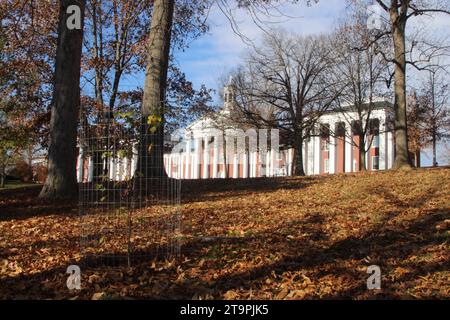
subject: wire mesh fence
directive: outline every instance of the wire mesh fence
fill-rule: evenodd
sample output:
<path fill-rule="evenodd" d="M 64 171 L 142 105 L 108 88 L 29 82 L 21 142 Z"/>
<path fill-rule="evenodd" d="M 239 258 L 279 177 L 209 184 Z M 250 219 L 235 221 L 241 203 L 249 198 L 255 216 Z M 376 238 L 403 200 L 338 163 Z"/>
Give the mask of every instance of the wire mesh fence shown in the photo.
<path fill-rule="evenodd" d="M 79 182 L 79 207 L 81 222 L 81 250 L 86 264 L 131 265 L 135 260 L 162 258 L 170 259 L 179 256 L 181 228 L 180 219 L 180 180 L 169 178 L 166 172 L 163 153 L 169 151 L 161 129 L 146 123 L 135 128 L 115 123 L 84 126 L 81 131 L 79 142 L 78 178 Z"/>

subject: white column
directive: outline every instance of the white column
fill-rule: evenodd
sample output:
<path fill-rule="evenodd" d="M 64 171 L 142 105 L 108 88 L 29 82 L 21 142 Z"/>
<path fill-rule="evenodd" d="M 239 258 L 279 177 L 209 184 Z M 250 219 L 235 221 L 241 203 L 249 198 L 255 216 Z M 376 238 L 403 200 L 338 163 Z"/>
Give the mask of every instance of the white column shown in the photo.
<path fill-rule="evenodd" d="M 254 177 L 253 172 L 253 152 L 249 152 L 249 177 L 252 178 Z"/>
<path fill-rule="evenodd" d="M 112 157 L 110 158 L 109 159 L 109 177 L 111 180 L 115 180 L 116 167 L 115 166 L 115 161 L 113 157 Z"/>
<path fill-rule="evenodd" d="M 278 159 L 280 156 L 277 151 L 278 150 L 272 149 L 270 152 L 271 162 L 270 169 L 272 176 L 273 177 L 274 177 L 278 174 L 278 170 L 279 166 Z"/>
<path fill-rule="evenodd" d="M 384 119 L 382 119 L 381 121 L 380 119 L 379 138 L 379 169 L 382 170 L 386 170 L 386 164 L 387 166 L 386 157 L 386 144 L 387 136 L 385 131 L 386 129 Z"/>
<path fill-rule="evenodd" d="M 313 139 L 314 143 L 314 174 L 320 174 L 320 170 L 321 154 L 320 142 L 320 138 L 319 136 L 315 136 Z"/>
<path fill-rule="evenodd" d="M 177 178 L 179 179 L 183 179 L 182 173 L 183 167 L 183 160 L 181 151 L 179 154 L 178 152 L 177 159 L 178 163 L 177 164 Z"/>
<path fill-rule="evenodd" d="M 239 155 L 236 149 L 236 153 L 234 154 L 233 161 L 233 178 L 239 178 Z"/>
<path fill-rule="evenodd" d="M 314 175 L 315 157 L 315 141 L 314 137 L 312 137 L 309 142 L 308 145 L 308 153 L 309 161 L 308 159 L 309 165 L 308 174 L 310 175 Z"/>
<path fill-rule="evenodd" d="M 371 164 L 369 167 L 369 159 L 372 146 L 371 144 L 370 148 L 368 145 L 370 141 L 369 139 L 369 135 L 368 133 L 365 137 L 366 141 L 365 146 L 366 150 L 368 147 L 368 149 L 369 150 L 365 151 L 365 158 L 366 170 L 372 170 Z"/>
<path fill-rule="evenodd" d="M 329 155 L 329 173 L 332 174 L 336 173 L 336 145 L 337 141 L 335 136 L 333 134 L 331 137 L 330 135 Z M 336 131 L 336 123 L 331 121 L 330 126 L 330 131 L 333 133 L 337 132 Z"/>
<path fill-rule="evenodd" d="M 185 164 L 186 166 L 185 179 L 191 179 L 192 175 L 191 177 L 191 140 L 189 137 L 186 142 L 186 151 L 185 153 L 186 157 Z"/>
<path fill-rule="evenodd" d="M 387 169 L 391 169 L 393 167 L 394 159 L 394 150 L 395 146 L 393 132 L 391 131 L 389 131 L 387 135 L 387 162 L 388 166 Z"/>
<path fill-rule="evenodd" d="M 84 168 L 83 150 L 84 149 L 80 148 L 77 162 L 77 180 L 79 183 L 83 182 L 83 170 Z"/>
<path fill-rule="evenodd" d="M 304 171 L 307 176 L 308 174 L 308 143 L 305 139 L 303 142 L 302 149 L 302 156 Z M 294 149 L 289 149 L 293 151 L 289 154 L 292 158 L 291 164 L 292 168 L 290 170 L 292 175 L 293 173 L 294 161 L 293 157 L 294 153 Z"/>
<path fill-rule="evenodd" d="M 92 182 L 94 177 L 94 165 L 92 156 L 89 157 L 88 170 L 88 182 Z"/>
<path fill-rule="evenodd" d="M 266 177 L 270 177 L 271 175 L 271 151 L 269 150 L 268 149 L 265 155 L 265 175 Z"/>
<path fill-rule="evenodd" d="M 115 179 L 116 181 L 120 181 L 122 172 L 122 164 L 123 166 L 122 159 L 120 158 L 118 158 L 114 161 L 116 161 L 116 170 Z"/>
<path fill-rule="evenodd" d="M 136 171 L 137 165 L 138 154 L 136 146 L 133 146 L 133 147 L 131 158 L 130 173 L 130 177 L 131 179 L 134 175 Z"/>
<path fill-rule="evenodd" d="M 254 174 L 253 174 L 256 179 L 257 176 L 257 172 L 258 162 L 258 158 L 259 154 L 256 152 L 254 152 L 253 155 L 253 166 Z"/>
<path fill-rule="evenodd" d="M 122 168 L 120 180 L 123 181 L 125 180 L 127 173 L 127 159 L 125 156 L 122 160 Z"/>
<path fill-rule="evenodd" d="M 137 160 L 135 156 L 133 156 L 131 160 L 131 168 L 130 177 L 133 177 L 136 171 L 137 167 Z"/>
<path fill-rule="evenodd" d="M 115 158 L 116 168 L 115 172 L 114 176 L 115 176 L 114 180 L 117 181 L 121 181 L 122 165 L 122 160 L 121 158 L 117 158 L 116 160 Z"/>
<path fill-rule="evenodd" d="M 210 149 L 209 151 L 208 137 L 204 137 L 204 141 L 203 160 L 203 172 L 202 174 L 204 179 L 208 179 L 209 177 L 209 155 Z"/>
<path fill-rule="evenodd" d="M 307 140 L 309 139 L 305 139 L 303 148 L 304 150 L 304 155 L 303 159 L 304 169 L 306 175 L 310 175 L 311 174 L 310 165 L 311 167 L 310 160 L 311 162 L 310 155 L 310 151 L 311 143 Z"/>
<path fill-rule="evenodd" d="M 184 151 L 181 155 L 181 178 L 183 179 L 187 179 L 187 177 L 188 173 L 186 164 L 187 158 L 186 151 Z"/>
<path fill-rule="evenodd" d="M 255 178 L 256 176 L 256 152 L 251 152 L 250 155 L 250 176 L 251 178 Z"/>
<path fill-rule="evenodd" d="M 351 124 L 349 123 L 345 123 L 346 128 L 344 129 L 346 130 L 345 143 L 344 150 L 345 148 L 345 172 L 352 172 L 353 170 L 353 154 L 352 149 L 353 151 L 352 138 L 352 133 Z"/>
<path fill-rule="evenodd" d="M 313 143 L 313 139 L 312 137 L 310 138 L 305 143 L 305 167 L 306 173 L 307 175 L 311 175 L 314 174 L 314 152 Z"/>
<path fill-rule="evenodd" d="M 202 139 L 200 138 L 196 138 L 194 142 L 195 143 L 194 145 L 195 149 L 193 165 L 193 178 L 196 179 L 200 179 L 200 162 L 201 158 L 200 157 L 201 147 L 201 143 Z"/>
<path fill-rule="evenodd" d="M 213 178 L 218 178 L 218 171 L 219 153 L 219 147 L 218 136 L 215 136 L 214 138 L 213 153 L 214 151 L 213 160 Z"/>
<path fill-rule="evenodd" d="M 243 178 L 248 178 L 248 165 L 249 167 L 248 159 L 248 153 L 245 149 L 245 152 L 243 154 Z"/>
<path fill-rule="evenodd" d="M 270 152 L 270 176 L 273 177 L 276 175 L 276 170 L 277 164 L 276 153 L 274 149 L 271 149 Z"/>
<path fill-rule="evenodd" d="M 184 174 L 185 166 L 185 152 L 183 151 L 184 152 L 180 152 L 178 158 L 178 169 L 179 179 L 184 179 L 185 177 L 185 172 Z"/>

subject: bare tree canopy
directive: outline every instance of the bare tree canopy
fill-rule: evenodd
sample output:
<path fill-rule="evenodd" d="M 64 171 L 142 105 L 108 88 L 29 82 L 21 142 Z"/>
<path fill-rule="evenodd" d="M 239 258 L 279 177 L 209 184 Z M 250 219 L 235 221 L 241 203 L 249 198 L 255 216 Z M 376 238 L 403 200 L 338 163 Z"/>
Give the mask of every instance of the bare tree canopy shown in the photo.
<path fill-rule="evenodd" d="M 407 118 L 406 83 L 406 68 L 407 64 L 420 68 L 416 63 L 407 60 L 406 31 L 408 20 L 414 17 L 427 14 L 450 14 L 449 5 L 448 1 L 444 0 L 376 0 L 376 4 L 387 14 L 387 28 L 374 32 L 372 44 L 387 36 L 392 40 L 393 48 L 393 55 L 389 58 L 389 53 L 384 52 L 386 59 L 394 64 L 394 77 L 395 115 L 394 125 L 395 127 L 395 157 L 394 168 L 399 169 L 405 168 L 406 169 L 411 168 L 411 161 L 408 150 Z M 356 4 L 363 4 L 365 3 L 352 0 L 350 2 Z"/>
<path fill-rule="evenodd" d="M 380 49 L 386 49 L 386 44 L 379 43 L 370 45 L 370 33 L 366 26 L 367 16 L 366 12 L 353 12 L 337 29 L 332 37 L 335 60 L 333 71 L 331 75 L 334 79 L 334 83 L 338 84 L 335 89 L 338 96 L 336 110 L 344 116 L 348 125 L 354 125 L 355 132 L 358 136 L 357 140 L 348 137 L 350 142 L 359 149 L 359 171 L 366 170 L 366 153 L 371 147 L 371 141 L 368 139 L 372 124 L 371 122 L 372 114 L 379 104 L 377 100 L 385 95 L 385 88 L 384 81 L 386 76 L 388 64 L 380 53 Z M 366 46 L 366 50 L 355 50 L 364 46 Z M 343 132 L 347 135 L 350 131 L 346 130 Z"/>
<path fill-rule="evenodd" d="M 450 112 L 449 108 L 450 96 L 450 85 L 448 80 L 449 74 L 447 70 L 439 68 L 427 71 L 427 75 L 421 86 L 417 100 L 417 102 L 422 113 L 421 121 L 420 124 L 421 130 L 424 134 L 424 144 L 432 146 L 433 161 L 432 166 L 438 166 L 437 159 L 437 142 L 450 137 Z"/>
<path fill-rule="evenodd" d="M 237 114 L 242 115 L 241 121 L 246 121 L 258 127 L 275 128 L 279 129 L 283 144 L 287 147 L 293 147 L 295 151 L 295 174 L 304 176 L 302 153 L 304 140 L 314 134 L 314 128 L 318 118 L 333 104 L 337 96 L 327 74 L 331 71 L 333 63 L 332 50 L 329 40 L 326 36 L 311 37 L 302 37 L 279 30 L 272 30 L 270 34 L 266 35 L 261 46 L 257 47 L 250 51 L 244 63 L 235 73 L 234 82 L 236 90 L 236 102 Z"/>

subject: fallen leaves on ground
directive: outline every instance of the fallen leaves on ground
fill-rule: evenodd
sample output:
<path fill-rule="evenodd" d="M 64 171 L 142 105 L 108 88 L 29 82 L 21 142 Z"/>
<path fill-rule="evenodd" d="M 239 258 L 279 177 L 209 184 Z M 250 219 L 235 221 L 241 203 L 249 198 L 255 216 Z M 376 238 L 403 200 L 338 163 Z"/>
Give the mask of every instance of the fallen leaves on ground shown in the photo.
<path fill-rule="evenodd" d="M 290 299 L 349 298 L 358 299 L 389 298 L 448 298 L 450 294 L 449 250 L 450 192 L 450 169 L 416 170 L 409 172 L 385 172 L 294 178 L 192 181 L 183 182 L 181 211 L 182 217 L 182 239 L 181 256 L 175 260 L 156 259 L 150 256 L 133 263 L 132 267 L 99 265 L 82 267 L 82 290 L 69 291 L 66 286 L 66 268 L 70 265 L 83 263 L 83 256 L 80 252 L 80 221 L 76 205 L 68 203 L 46 203 L 36 199 L 39 189 L 33 188 L 0 194 L 0 299 L 30 298 L 53 299 L 116 299 L 127 298 L 186 299 Z M 366 289 L 367 267 L 374 264 L 380 266 L 382 275 L 382 289 L 371 291 Z M 138 237 L 134 240 L 150 247 L 155 245 L 156 237 Z M 114 241 L 120 242 L 120 233 L 114 233 L 105 241 L 115 250 Z M 94 213 L 87 219 L 93 226 L 99 226 L 99 217 Z M 148 208 L 149 212 L 159 212 L 157 208 Z"/>

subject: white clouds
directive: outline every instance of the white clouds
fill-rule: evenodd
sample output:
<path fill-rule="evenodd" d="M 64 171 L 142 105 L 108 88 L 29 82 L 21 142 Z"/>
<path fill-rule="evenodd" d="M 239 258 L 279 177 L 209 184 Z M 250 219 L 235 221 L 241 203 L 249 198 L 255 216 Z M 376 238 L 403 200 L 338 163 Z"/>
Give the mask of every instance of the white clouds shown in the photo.
<path fill-rule="evenodd" d="M 209 19 L 210 32 L 206 35 L 194 42 L 186 52 L 177 54 L 177 59 L 183 70 L 193 82 L 197 86 L 203 83 L 212 88 L 217 88 L 219 78 L 238 64 L 243 54 L 248 47 L 244 42 L 233 30 L 230 22 L 217 6 L 212 9 Z M 339 14 L 344 9 L 345 0 L 331 0 L 320 2 L 310 7 L 303 4 L 294 4 L 282 7 L 282 15 L 278 14 L 273 9 L 272 14 L 277 17 L 258 16 L 272 27 L 280 27 L 293 32 L 308 34 L 330 32 Z M 261 37 L 263 32 L 254 22 L 247 11 L 233 8 L 233 14 L 241 33 L 256 43 Z"/>
<path fill-rule="evenodd" d="M 204 84 L 211 88 L 217 89 L 219 78 L 238 64 L 243 54 L 248 47 L 239 36 L 234 33 L 228 20 L 218 7 L 213 7 L 209 18 L 210 32 L 194 42 L 186 52 L 177 54 L 177 59 L 182 69 L 193 82 L 197 86 Z M 346 8 L 346 0 L 328 0 L 322 1 L 309 7 L 303 4 L 294 4 L 281 7 L 284 15 L 276 18 L 261 18 L 270 21 L 270 25 L 274 27 L 280 27 L 290 32 L 295 32 L 301 34 L 314 34 L 330 32 L 336 24 L 337 20 Z M 263 32 L 252 20 L 249 14 L 243 10 L 234 10 L 233 12 L 241 33 L 254 42 L 261 38 Z M 421 17 L 415 20 L 414 25 L 430 28 L 439 34 L 450 30 L 450 18 L 441 15 L 433 18 L 427 17 Z"/>

